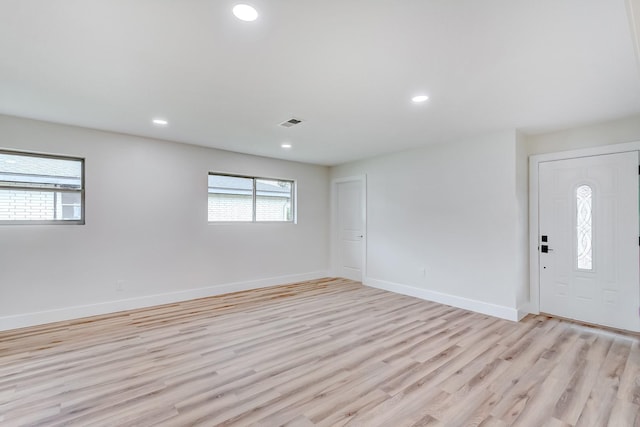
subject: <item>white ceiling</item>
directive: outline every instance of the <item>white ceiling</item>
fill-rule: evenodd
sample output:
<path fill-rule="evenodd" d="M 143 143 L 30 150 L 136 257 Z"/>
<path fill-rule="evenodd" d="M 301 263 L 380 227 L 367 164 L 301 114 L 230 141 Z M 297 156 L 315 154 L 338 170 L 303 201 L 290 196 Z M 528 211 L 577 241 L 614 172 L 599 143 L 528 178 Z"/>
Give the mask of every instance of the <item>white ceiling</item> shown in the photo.
<path fill-rule="evenodd" d="M 514 129 L 534 133 L 640 114 L 640 78 L 625 0 L 250 0 L 261 15 L 253 24 L 237 20 L 230 12 L 238 0 L 1 0 L 0 5 L 0 113 L 195 144 L 260 155 L 328 165 L 497 130 Z M 410 97 L 421 92 L 431 97 L 424 105 L 412 105 Z M 305 122 L 289 129 L 277 125 L 293 116 Z M 158 115 L 171 121 L 165 129 L 153 126 L 150 120 Z M 289 141 L 294 147 L 286 152 L 279 146 Z"/>

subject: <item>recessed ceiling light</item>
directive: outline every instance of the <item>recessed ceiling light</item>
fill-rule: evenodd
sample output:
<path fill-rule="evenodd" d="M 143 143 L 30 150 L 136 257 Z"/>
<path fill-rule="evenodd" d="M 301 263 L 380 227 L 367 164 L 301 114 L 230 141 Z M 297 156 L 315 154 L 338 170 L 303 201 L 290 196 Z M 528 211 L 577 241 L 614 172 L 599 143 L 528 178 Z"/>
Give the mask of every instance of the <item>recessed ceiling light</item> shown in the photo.
<path fill-rule="evenodd" d="M 245 4 L 239 4 L 233 7 L 233 14 L 239 19 L 244 21 L 248 21 L 248 22 L 257 20 L 258 14 L 256 9 L 249 5 Z"/>
<path fill-rule="evenodd" d="M 157 118 L 152 120 L 153 124 L 160 126 L 164 126 L 168 125 L 168 121 L 164 119 Z"/>
<path fill-rule="evenodd" d="M 412 97 L 412 101 L 415 103 L 421 103 L 426 101 L 430 98 L 426 95 L 419 95 Z"/>
<path fill-rule="evenodd" d="M 289 149 L 293 146 L 292 145 L 288 143 L 285 143 L 281 144 L 281 146 L 283 149 Z"/>

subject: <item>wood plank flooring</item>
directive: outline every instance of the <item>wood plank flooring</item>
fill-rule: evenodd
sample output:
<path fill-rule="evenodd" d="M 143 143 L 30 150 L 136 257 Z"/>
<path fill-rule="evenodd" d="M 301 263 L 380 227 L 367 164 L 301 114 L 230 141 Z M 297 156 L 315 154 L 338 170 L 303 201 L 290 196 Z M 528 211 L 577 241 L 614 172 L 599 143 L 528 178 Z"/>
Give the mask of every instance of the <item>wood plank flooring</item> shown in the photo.
<path fill-rule="evenodd" d="M 0 425 L 87 426 L 250 426 L 541 426 L 640 426 L 640 343 L 637 337 L 606 332 L 542 316 L 529 316 L 519 324 L 371 288 L 344 279 L 327 279 L 208 298 L 139 310 L 0 333 Z"/>

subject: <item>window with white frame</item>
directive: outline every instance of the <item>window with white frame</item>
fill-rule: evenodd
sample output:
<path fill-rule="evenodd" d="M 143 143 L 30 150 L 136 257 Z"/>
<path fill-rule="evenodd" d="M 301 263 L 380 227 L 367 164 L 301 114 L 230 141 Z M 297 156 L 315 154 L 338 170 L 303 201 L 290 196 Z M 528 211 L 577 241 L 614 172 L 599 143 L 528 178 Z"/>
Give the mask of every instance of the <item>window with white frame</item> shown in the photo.
<path fill-rule="evenodd" d="M 44 224 L 53 223 L 84 224 L 84 160 L 79 158 L 35 154 L 0 150 L 0 224 Z"/>
<path fill-rule="evenodd" d="M 208 222 L 294 222 L 294 181 L 211 173 L 208 177 Z"/>

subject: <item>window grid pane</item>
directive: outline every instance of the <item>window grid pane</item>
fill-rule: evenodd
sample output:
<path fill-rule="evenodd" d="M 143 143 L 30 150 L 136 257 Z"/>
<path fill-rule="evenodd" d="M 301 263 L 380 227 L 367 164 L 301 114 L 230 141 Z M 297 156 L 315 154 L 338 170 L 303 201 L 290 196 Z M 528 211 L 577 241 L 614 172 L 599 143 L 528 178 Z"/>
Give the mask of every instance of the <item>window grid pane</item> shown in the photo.
<path fill-rule="evenodd" d="M 291 221 L 291 207 L 292 183 L 288 181 L 256 179 L 256 221 Z"/>
<path fill-rule="evenodd" d="M 209 175 L 208 180 L 209 191 L 208 206 L 208 220 L 212 222 L 217 222 L 253 221 L 253 179 L 244 177 L 217 175 Z"/>

